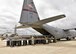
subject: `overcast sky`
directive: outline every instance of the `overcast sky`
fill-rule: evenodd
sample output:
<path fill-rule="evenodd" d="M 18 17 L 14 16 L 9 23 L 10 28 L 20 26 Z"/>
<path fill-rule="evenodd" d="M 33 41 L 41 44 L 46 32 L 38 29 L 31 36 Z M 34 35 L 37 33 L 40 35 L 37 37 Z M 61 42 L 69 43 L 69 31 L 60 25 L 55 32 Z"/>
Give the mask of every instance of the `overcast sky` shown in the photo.
<path fill-rule="evenodd" d="M 68 28 L 72 27 L 76 27 L 76 20 L 75 22 L 76 18 L 75 20 L 76 14 L 75 16 L 76 12 L 76 1 L 74 0 L 34 0 L 35 5 L 37 9 L 40 19 L 53 16 L 56 15 L 58 15 L 64 13 L 66 16 L 66 18 L 60 20 L 54 21 L 56 22 L 48 23 L 52 26 L 53 26 L 61 28 L 66 28 L 70 27 Z M 7 28 L 12 29 L 13 28 L 16 23 L 17 25 L 20 19 L 20 16 L 23 2 L 23 0 L 0 0 L 0 29 L 4 28 L 2 29 L 6 28 L 9 29 Z"/>
<path fill-rule="evenodd" d="M 72 28 L 76 27 L 76 15 L 75 17 L 76 13 L 76 6 L 75 8 L 76 4 L 76 1 L 74 0 L 51 0 L 47 1 L 47 2 L 52 4 L 56 9 L 61 11 L 61 12 L 65 13 L 66 17 L 65 19 L 59 20 L 55 22 L 52 23 L 52 25 L 57 27 L 64 28 Z"/>

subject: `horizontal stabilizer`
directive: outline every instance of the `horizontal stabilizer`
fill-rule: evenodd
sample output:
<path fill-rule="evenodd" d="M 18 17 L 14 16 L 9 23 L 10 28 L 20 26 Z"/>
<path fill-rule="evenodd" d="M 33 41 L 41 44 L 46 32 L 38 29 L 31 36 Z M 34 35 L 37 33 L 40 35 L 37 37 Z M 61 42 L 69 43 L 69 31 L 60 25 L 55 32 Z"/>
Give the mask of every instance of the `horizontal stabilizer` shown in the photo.
<path fill-rule="evenodd" d="M 56 16 L 48 18 L 47 18 L 43 20 L 40 20 L 34 23 L 30 24 L 25 24 L 25 23 L 20 26 L 16 27 L 19 28 L 25 28 L 29 27 L 38 28 L 42 25 L 46 23 L 54 21 L 58 19 L 64 18 L 66 16 L 63 14 L 61 15 Z"/>
<path fill-rule="evenodd" d="M 40 26 L 36 25 L 22 25 L 15 28 L 26 28 L 30 27 L 37 28 L 42 28 Z"/>
<path fill-rule="evenodd" d="M 50 22 L 54 21 L 58 19 L 64 18 L 66 16 L 63 14 L 61 15 L 60 15 L 48 18 L 35 22 L 34 25 L 40 25 Z"/>
<path fill-rule="evenodd" d="M 26 25 L 22 25 L 15 28 L 26 28 L 31 27 Z"/>

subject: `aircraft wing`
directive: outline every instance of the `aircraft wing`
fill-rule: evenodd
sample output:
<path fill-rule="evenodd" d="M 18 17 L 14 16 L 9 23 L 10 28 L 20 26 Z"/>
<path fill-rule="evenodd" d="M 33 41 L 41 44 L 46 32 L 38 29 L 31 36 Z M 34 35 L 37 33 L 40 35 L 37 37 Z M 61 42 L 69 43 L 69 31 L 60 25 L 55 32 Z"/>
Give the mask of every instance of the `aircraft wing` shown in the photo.
<path fill-rule="evenodd" d="M 61 15 L 59 15 L 52 17 L 41 20 L 38 21 L 31 24 L 27 24 L 25 23 L 26 24 L 23 23 L 22 25 L 17 27 L 18 28 L 24 28 L 31 27 L 35 28 L 33 27 L 38 28 L 42 25 L 46 23 L 54 21 L 58 19 L 64 18 L 66 16 L 63 14 Z"/>

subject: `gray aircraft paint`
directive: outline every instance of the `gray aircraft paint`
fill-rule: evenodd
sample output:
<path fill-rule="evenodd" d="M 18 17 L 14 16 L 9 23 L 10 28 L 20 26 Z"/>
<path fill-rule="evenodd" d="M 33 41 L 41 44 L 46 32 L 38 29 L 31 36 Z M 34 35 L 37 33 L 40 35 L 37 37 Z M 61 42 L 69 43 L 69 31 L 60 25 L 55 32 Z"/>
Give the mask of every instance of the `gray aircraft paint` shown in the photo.
<path fill-rule="evenodd" d="M 57 38 L 55 39 L 67 38 L 68 37 L 73 38 L 71 37 L 76 37 L 76 31 L 74 30 L 69 30 L 65 31 L 62 29 L 61 28 L 57 28 L 50 26 L 46 24 L 45 25 L 44 23 L 43 28 L 51 34 Z"/>
<path fill-rule="evenodd" d="M 25 24 L 31 24 L 36 22 L 39 21 L 39 17 L 37 12 L 35 6 L 34 6 L 33 0 L 24 0 L 24 3 L 23 4 L 22 14 L 21 14 L 20 22 L 21 24 L 25 25 Z M 49 33 L 56 37 L 56 39 L 59 39 L 60 38 L 72 37 L 75 36 L 75 34 L 76 32 L 75 31 L 70 31 L 69 29 L 68 31 L 64 31 L 63 29 L 57 28 L 48 25 L 49 25 L 45 24 L 44 25 L 42 23 L 41 28 L 40 28 L 41 30 L 40 30 L 41 31 L 41 30 L 45 30 L 45 32 L 47 31 L 47 33 L 45 35 L 48 34 L 49 35 Z M 36 27 L 35 30 L 37 30 L 38 31 L 38 29 Z M 58 16 L 58 19 L 59 17 L 61 18 L 60 16 Z M 64 17 L 64 15 L 62 15 Z M 54 17 L 57 18 L 57 17 Z M 45 33 L 43 32 L 43 33 Z M 56 19 L 57 20 L 57 19 Z M 54 21 L 54 20 L 53 21 Z M 51 21 L 50 21 L 51 22 Z M 42 28 L 42 29 L 41 28 Z"/>
<path fill-rule="evenodd" d="M 24 0 L 22 12 L 20 20 L 21 25 L 22 23 L 29 24 L 33 23 L 39 20 L 39 18 L 38 14 L 34 5 L 33 0 Z"/>

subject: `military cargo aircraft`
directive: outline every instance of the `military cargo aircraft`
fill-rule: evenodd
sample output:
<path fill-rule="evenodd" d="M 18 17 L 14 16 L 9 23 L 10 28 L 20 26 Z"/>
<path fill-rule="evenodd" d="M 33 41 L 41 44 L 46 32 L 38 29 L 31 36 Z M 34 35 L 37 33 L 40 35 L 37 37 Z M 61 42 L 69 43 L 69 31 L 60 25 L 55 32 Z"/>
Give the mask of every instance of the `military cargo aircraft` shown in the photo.
<path fill-rule="evenodd" d="M 56 40 L 60 40 L 60 39 L 64 38 L 68 40 L 74 39 L 76 36 L 76 30 L 75 32 L 76 29 L 72 28 L 74 29 L 70 28 L 66 29 L 62 29 L 48 25 L 46 24 L 48 23 L 56 20 L 61 19 L 67 16 L 64 15 L 66 14 L 55 15 L 57 16 L 50 17 L 40 20 L 39 16 L 35 7 L 33 0 L 24 0 L 23 7 L 22 6 L 22 11 L 19 23 L 21 24 L 21 25 L 15 28 L 15 34 L 12 34 L 9 38 L 8 36 L 4 37 L 1 38 L 8 39 L 7 42 L 7 46 L 19 46 L 31 44 L 42 43 L 49 43 L 49 39 L 50 41 L 53 37 L 53 42 L 56 42 Z M 43 36 L 38 37 L 40 36 L 30 36 L 24 37 L 26 36 L 20 36 L 16 35 L 16 29 L 23 28 L 29 28 L 27 27 L 31 27 L 43 35 Z"/>
<path fill-rule="evenodd" d="M 62 18 L 67 17 L 63 14 L 51 17 L 41 20 L 40 19 L 36 10 L 33 0 L 24 0 L 22 11 L 21 16 L 19 23 L 22 25 L 17 27 L 18 28 L 24 28 L 31 27 L 37 31 L 44 35 L 53 35 L 57 40 L 58 38 L 58 40 L 62 38 L 66 38 L 67 40 L 71 40 L 70 39 L 75 37 L 75 35 L 76 31 L 74 30 L 69 29 L 71 28 L 67 29 L 64 29 L 56 28 L 46 24 L 46 23 L 54 21 Z"/>

